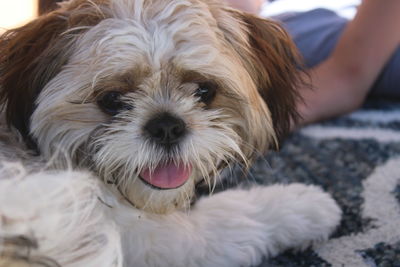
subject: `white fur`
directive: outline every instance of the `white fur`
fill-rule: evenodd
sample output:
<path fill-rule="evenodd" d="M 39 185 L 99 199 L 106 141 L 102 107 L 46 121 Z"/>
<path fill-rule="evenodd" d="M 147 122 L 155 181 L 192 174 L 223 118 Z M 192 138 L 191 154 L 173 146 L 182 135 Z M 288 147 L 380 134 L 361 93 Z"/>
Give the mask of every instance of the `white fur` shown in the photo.
<path fill-rule="evenodd" d="M 24 236 L 38 242 L 37 248 L 31 248 L 26 256 L 31 260 L 46 257 L 53 259 L 63 266 L 135 266 L 199 266 L 216 267 L 253 266 L 260 262 L 263 256 L 271 257 L 289 248 L 304 248 L 316 242 L 326 240 L 339 221 L 341 213 L 335 202 L 318 188 L 299 184 L 256 187 L 248 190 L 242 189 L 227 191 L 199 200 L 190 212 L 177 211 L 167 215 L 158 215 L 136 209 L 112 192 L 86 172 L 45 172 L 24 176 L 21 169 L 9 166 L 1 169 L 1 176 L 12 176 L 0 181 L 0 214 L 2 221 L 0 228 L 0 237 Z M 0 251 L 7 251 L 7 247 L 0 244 Z"/>
<path fill-rule="evenodd" d="M 7 256 L 14 258 L 20 258 L 19 264 L 23 263 L 26 258 L 30 264 L 45 262 L 56 262 L 62 266 L 122 266 L 122 254 L 119 231 L 116 225 L 105 216 L 102 202 L 97 199 L 102 197 L 100 182 L 88 173 L 67 171 L 61 172 L 44 172 L 26 175 L 24 168 L 18 164 L 6 163 L 0 170 L 0 266 L 3 261 L 7 262 Z M 22 245 L 13 247 L 7 239 L 16 240 L 22 237 L 28 240 L 33 244 L 31 247 Z"/>

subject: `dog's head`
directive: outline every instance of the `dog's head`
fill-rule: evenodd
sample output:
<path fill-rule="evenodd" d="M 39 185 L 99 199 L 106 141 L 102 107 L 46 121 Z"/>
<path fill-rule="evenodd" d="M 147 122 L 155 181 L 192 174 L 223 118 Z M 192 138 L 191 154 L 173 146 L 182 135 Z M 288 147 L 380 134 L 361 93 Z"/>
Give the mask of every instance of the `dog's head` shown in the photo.
<path fill-rule="evenodd" d="M 273 21 L 265 20 L 230 9 L 213 0 L 72 0 L 62 4 L 61 8 L 43 16 L 20 28 L 6 32 L 0 40 L 0 96 L 5 108 L 8 123 L 17 129 L 25 139 L 35 144 L 42 155 L 49 160 L 56 153 L 69 155 L 74 164 L 90 168 L 107 182 L 114 184 L 136 207 L 157 212 L 166 212 L 177 206 L 182 208 L 189 203 L 196 184 L 204 179 L 212 186 L 221 168 L 233 162 L 247 163 L 257 154 L 276 144 L 280 137 L 285 134 L 295 116 L 296 85 L 299 65 L 294 47 L 285 31 Z"/>

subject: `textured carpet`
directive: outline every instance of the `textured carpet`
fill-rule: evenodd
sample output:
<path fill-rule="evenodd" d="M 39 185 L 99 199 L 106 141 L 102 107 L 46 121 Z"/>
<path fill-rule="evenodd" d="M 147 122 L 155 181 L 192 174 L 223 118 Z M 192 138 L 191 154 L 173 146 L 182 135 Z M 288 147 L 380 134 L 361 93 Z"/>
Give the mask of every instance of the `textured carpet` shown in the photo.
<path fill-rule="evenodd" d="M 328 242 L 313 250 L 310 249 L 304 252 L 287 252 L 273 259 L 265 260 L 259 267 L 274 266 L 389 266 L 400 267 L 400 102 L 375 101 L 366 105 L 363 109 L 344 117 L 307 127 L 295 133 L 286 140 L 279 152 L 273 152 L 259 159 L 254 165 L 246 182 L 240 182 L 241 185 L 251 183 L 267 184 L 300 182 L 319 185 L 332 194 L 343 210 L 344 214 L 341 224 Z M 243 175 L 237 170 L 235 178 L 224 184 L 224 188 L 236 186 Z"/>

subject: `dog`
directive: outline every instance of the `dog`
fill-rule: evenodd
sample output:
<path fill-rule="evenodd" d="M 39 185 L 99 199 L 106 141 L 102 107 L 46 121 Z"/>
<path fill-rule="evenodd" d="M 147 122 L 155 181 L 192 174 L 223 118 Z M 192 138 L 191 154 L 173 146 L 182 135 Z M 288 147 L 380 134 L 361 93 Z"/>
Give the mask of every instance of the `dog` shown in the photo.
<path fill-rule="evenodd" d="M 246 168 L 257 155 L 277 146 L 296 117 L 295 103 L 298 99 L 296 88 L 300 81 L 300 61 L 293 43 L 280 24 L 229 8 L 217 0 L 71 0 L 62 3 L 59 8 L 1 36 L 0 47 L 0 100 L 2 107 L 0 138 L 1 149 L 0 190 L 0 265 L 85 266 L 252 266 L 287 249 L 302 248 L 327 239 L 340 221 L 341 211 L 333 199 L 317 187 L 298 184 L 228 190 L 193 201 L 197 187 L 207 185 L 212 192 L 224 168 L 236 163 Z"/>

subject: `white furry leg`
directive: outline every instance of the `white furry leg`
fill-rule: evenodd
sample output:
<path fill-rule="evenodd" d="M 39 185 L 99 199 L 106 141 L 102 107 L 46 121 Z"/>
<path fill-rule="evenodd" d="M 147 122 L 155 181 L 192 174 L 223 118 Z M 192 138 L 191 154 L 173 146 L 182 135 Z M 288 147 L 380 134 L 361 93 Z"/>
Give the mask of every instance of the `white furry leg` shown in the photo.
<path fill-rule="evenodd" d="M 167 215 L 150 214 L 136 209 L 124 202 L 116 193 L 105 189 L 102 184 L 85 172 L 73 172 L 41 173 L 24 176 L 22 168 L 12 166 L 0 169 L 0 266 L 19 266 L 35 264 L 49 266 L 122 266 L 122 260 L 120 235 L 115 226 L 114 221 L 122 233 L 124 266 L 250 266 L 259 263 L 263 256 L 272 256 L 288 248 L 297 247 L 301 248 L 314 242 L 326 239 L 339 222 L 341 212 L 331 197 L 316 187 L 296 184 L 285 186 L 255 187 L 249 190 L 230 190 L 199 200 L 190 213 L 177 212 Z"/>
<path fill-rule="evenodd" d="M 278 185 L 267 187 L 255 187 L 249 190 L 230 190 L 200 200 L 189 214 L 177 212 L 166 216 L 160 216 L 143 213 L 138 213 L 131 218 L 127 232 L 123 234 L 126 266 L 230 266 L 250 266 L 259 263 L 263 256 L 273 256 L 289 248 L 302 248 L 315 242 L 325 240 L 338 224 L 341 216 L 341 212 L 334 200 L 317 187 L 297 184 L 287 185 Z"/>
<path fill-rule="evenodd" d="M 122 259 L 119 234 L 113 224 L 105 219 L 102 202 L 97 198 L 101 195 L 101 185 L 90 174 L 85 172 L 59 171 L 54 173 L 48 172 L 29 175 L 25 175 L 22 167 L 15 164 L 0 168 L 0 266 L 121 266 Z"/>

